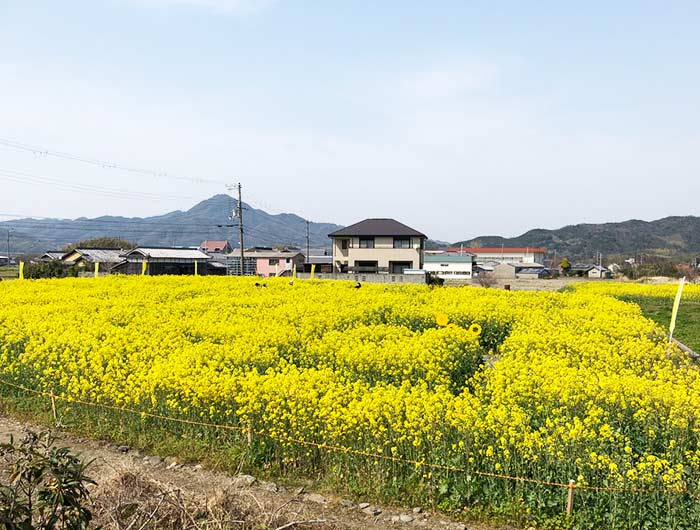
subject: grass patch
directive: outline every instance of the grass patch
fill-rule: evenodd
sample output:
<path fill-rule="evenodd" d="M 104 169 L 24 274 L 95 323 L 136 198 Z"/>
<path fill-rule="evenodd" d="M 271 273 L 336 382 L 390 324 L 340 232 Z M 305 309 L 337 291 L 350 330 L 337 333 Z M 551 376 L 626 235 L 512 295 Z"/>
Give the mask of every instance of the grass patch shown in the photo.
<path fill-rule="evenodd" d="M 700 353 L 700 300 L 683 300 L 680 305 L 674 337 L 687 346 L 695 351 Z M 654 321 L 667 330 L 670 323 L 674 298 L 633 296 L 623 296 L 619 299 L 638 304 L 646 317 Z"/>
<path fill-rule="evenodd" d="M 5 266 L 0 266 L 0 280 L 5 280 L 15 279 L 19 276 L 19 271 L 18 267 L 14 266 L 9 266 L 3 265 Z"/>

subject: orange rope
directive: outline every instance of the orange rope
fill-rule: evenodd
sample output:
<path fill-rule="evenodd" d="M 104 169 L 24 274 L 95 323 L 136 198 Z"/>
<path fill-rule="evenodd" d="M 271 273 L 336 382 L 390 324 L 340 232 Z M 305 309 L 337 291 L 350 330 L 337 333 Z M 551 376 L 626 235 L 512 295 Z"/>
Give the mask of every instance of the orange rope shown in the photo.
<path fill-rule="evenodd" d="M 556 487 L 596 491 L 639 493 L 650 493 L 679 494 L 688 493 L 687 489 L 667 489 L 663 490 L 655 489 L 608 487 L 573 484 L 541 480 L 530 478 L 468 469 L 463 467 L 423 462 L 416 460 L 381 454 L 323 443 L 318 443 L 302 439 L 288 438 L 285 441 L 335 452 L 340 452 L 377 459 L 413 465 L 417 467 L 423 466 L 433 469 L 471 474 L 481 476 Z M 223 425 L 206 422 L 178 418 L 136 410 L 126 407 L 121 407 L 96 403 L 43 391 L 32 389 L 25 386 L 0 379 L 0 383 L 26 392 L 87 406 L 121 412 L 126 412 L 156 419 L 191 425 L 241 432 L 249 432 L 256 435 L 274 439 L 269 434 L 246 427 Z"/>

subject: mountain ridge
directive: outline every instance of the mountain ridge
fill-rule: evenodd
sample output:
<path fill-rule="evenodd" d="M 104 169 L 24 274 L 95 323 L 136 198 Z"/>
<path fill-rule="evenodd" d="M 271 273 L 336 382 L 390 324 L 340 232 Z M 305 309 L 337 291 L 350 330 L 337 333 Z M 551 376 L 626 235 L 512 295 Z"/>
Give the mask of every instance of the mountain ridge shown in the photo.
<path fill-rule="evenodd" d="M 186 211 L 177 210 L 155 216 L 143 217 L 103 216 L 92 218 L 81 217 L 74 219 L 42 219 L 26 218 L 0 222 L 0 228 L 11 229 L 12 253 L 39 253 L 50 249 L 59 248 L 76 241 L 106 236 L 120 237 L 142 245 L 177 246 L 196 246 L 205 240 L 229 240 L 234 248 L 238 240 L 238 230 L 229 216 L 236 202 L 230 195 L 219 194 L 199 202 Z M 306 248 L 306 220 L 293 213 L 270 214 L 243 202 L 245 247 L 283 245 Z M 333 223 L 309 222 L 309 240 L 312 248 L 330 248 L 330 243 L 327 234 L 342 227 Z"/>
<path fill-rule="evenodd" d="M 515 237 L 507 238 L 500 236 L 483 236 L 455 242 L 452 246 L 479 247 L 498 247 L 502 245 L 514 247 L 543 247 L 552 252 L 556 250 L 558 255 L 579 258 L 593 257 L 598 252 L 609 254 L 647 253 L 671 256 L 677 256 L 700 252 L 700 217 L 692 216 L 670 216 L 658 220 L 646 221 L 635 219 L 619 222 L 597 223 L 583 223 L 565 226 L 558 229 L 549 229 L 535 228 Z"/>

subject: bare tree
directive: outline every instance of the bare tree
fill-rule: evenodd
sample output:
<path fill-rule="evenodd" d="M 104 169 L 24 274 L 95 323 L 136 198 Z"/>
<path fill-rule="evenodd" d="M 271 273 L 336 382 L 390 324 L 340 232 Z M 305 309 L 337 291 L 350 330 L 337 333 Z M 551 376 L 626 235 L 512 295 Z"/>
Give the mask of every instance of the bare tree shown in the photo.
<path fill-rule="evenodd" d="M 479 286 L 487 288 L 492 287 L 497 284 L 497 280 L 493 272 L 485 272 L 477 275 L 476 280 Z"/>

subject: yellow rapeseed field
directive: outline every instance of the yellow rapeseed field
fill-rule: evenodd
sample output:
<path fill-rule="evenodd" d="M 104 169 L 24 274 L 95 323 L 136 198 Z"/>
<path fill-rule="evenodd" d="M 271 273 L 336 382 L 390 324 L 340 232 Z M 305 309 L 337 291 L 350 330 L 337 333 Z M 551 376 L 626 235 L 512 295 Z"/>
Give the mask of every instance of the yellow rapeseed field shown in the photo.
<path fill-rule="evenodd" d="M 559 488 L 477 475 L 482 472 L 553 482 L 626 490 L 655 490 L 648 492 L 577 490 L 579 527 L 644 528 L 641 519 L 654 520 L 652 528 L 686 528 L 698 522 L 695 496 L 700 476 L 700 371 L 682 352 L 668 345 L 663 330 L 642 316 L 638 306 L 614 299 L 599 288 L 568 293 L 516 292 L 474 288 L 437 288 L 403 285 L 365 285 L 356 290 L 351 283 L 272 280 L 257 288 L 251 278 L 178 277 L 111 277 L 107 278 L 3 282 L 0 287 L 0 378 L 72 398 L 255 430 L 260 460 L 335 473 L 344 480 L 368 469 L 395 491 L 420 490 L 441 506 L 471 506 L 557 517 L 565 495 Z M 339 451 L 312 450 L 298 440 L 413 461 L 411 465 Z M 458 473 L 421 466 L 420 462 L 468 470 Z M 6 396 L 14 391 L 0 386 Z"/>
<path fill-rule="evenodd" d="M 673 298 L 676 294 L 678 287 L 676 282 L 660 284 L 647 284 L 631 282 L 586 282 L 575 285 L 578 292 L 596 293 L 618 297 L 642 297 L 665 298 Z M 685 284 L 683 292 L 683 299 L 688 300 L 700 300 L 700 284 Z"/>

